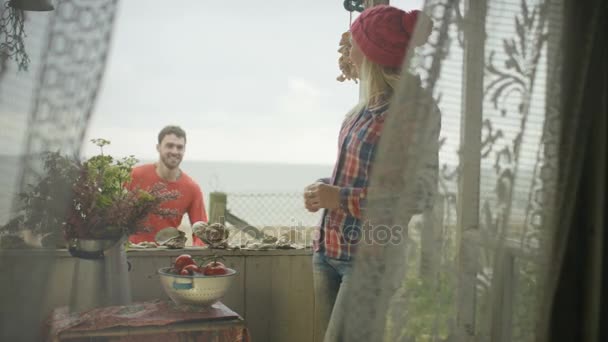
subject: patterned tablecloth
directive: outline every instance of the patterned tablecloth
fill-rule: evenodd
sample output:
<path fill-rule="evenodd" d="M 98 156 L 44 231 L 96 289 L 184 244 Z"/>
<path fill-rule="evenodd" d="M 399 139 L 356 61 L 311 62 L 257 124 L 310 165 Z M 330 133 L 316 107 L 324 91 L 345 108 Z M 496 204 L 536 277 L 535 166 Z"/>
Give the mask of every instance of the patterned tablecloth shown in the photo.
<path fill-rule="evenodd" d="M 70 313 L 67 307 L 58 308 L 53 311 L 44 327 L 44 335 L 47 341 L 56 342 L 74 338 L 78 335 L 89 341 L 89 337 L 102 336 L 108 341 L 143 341 L 148 342 L 161 341 L 165 342 L 178 341 L 212 341 L 249 342 L 250 338 L 243 320 L 239 315 L 220 302 L 208 307 L 179 306 L 167 301 L 158 300 L 154 301 L 134 303 L 126 306 L 115 306 L 99 308 L 79 313 Z"/>

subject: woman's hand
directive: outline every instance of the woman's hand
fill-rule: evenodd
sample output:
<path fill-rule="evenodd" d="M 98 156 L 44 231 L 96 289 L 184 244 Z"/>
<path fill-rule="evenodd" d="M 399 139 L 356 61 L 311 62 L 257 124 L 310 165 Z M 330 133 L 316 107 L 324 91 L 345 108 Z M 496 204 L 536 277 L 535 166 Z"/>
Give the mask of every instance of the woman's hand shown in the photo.
<path fill-rule="evenodd" d="M 326 184 L 324 183 L 318 182 L 310 185 L 305 188 L 304 197 L 306 209 L 310 212 L 317 212 L 320 208 L 331 209 L 335 209 L 340 207 L 340 188 L 336 186 Z"/>

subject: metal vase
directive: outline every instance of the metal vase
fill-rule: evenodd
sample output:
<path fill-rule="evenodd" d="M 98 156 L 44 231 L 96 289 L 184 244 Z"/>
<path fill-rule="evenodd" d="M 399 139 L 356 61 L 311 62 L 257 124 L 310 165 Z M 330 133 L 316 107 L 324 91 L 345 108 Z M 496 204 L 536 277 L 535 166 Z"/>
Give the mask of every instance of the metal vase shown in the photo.
<path fill-rule="evenodd" d="M 130 283 L 128 274 L 129 270 L 124 245 L 126 238 L 118 240 L 94 240 L 78 239 L 70 248 L 70 253 L 76 257 L 72 282 L 72 288 L 70 302 L 70 311 L 75 312 L 80 312 L 99 307 L 130 304 L 131 300 Z"/>
<path fill-rule="evenodd" d="M 50 0 L 10 0 L 8 4 L 10 7 L 25 11 L 50 11 L 54 10 L 54 6 Z"/>

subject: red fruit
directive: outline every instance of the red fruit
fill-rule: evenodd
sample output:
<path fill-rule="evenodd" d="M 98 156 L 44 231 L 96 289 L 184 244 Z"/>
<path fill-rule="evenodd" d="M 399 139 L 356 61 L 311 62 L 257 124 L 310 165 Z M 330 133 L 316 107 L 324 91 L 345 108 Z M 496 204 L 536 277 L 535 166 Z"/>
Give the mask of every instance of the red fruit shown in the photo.
<path fill-rule="evenodd" d="M 195 273 L 201 273 L 201 271 L 199 267 L 195 264 L 189 264 L 191 265 L 187 265 L 181 270 L 180 274 L 182 275 L 192 275 Z M 185 271 L 185 274 L 184 273 Z"/>
<path fill-rule="evenodd" d="M 181 271 L 185 266 L 195 264 L 194 260 L 193 260 L 191 255 L 187 254 L 183 254 L 179 256 L 175 259 L 174 265 L 174 269 L 181 274 Z"/>
<path fill-rule="evenodd" d="M 228 271 L 224 264 L 220 262 L 214 261 L 213 261 L 209 263 L 203 268 L 203 274 L 206 275 L 224 275 L 228 273 Z"/>

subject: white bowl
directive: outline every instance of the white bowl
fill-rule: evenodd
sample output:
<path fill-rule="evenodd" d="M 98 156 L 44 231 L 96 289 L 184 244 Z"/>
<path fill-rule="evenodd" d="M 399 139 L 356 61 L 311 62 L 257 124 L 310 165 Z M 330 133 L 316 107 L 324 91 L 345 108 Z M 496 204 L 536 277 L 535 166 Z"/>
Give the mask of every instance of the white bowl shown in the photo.
<path fill-rule="evenodd" d="M 190 276 L 178 275 L 170 273 L 171 267 L 166 267 L 158 270 L 162 286 L 166 294 L 177 304 L 208 306 L 213 304 L 223 297 L 237 273 L 236 270 L 227 268 L 228 273 L 224 275 L 217 275 L 209 276 L 198 274 Z"/>

